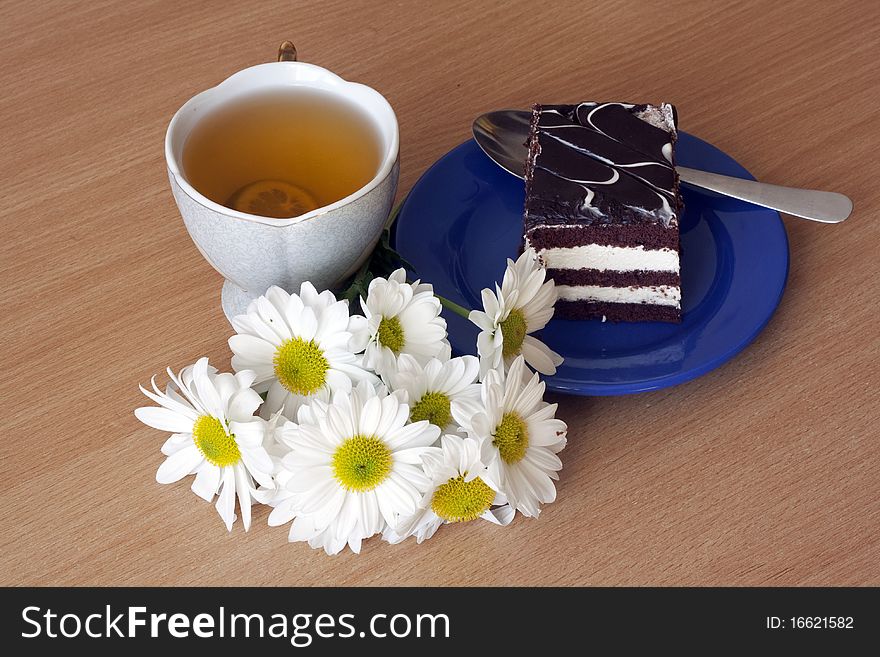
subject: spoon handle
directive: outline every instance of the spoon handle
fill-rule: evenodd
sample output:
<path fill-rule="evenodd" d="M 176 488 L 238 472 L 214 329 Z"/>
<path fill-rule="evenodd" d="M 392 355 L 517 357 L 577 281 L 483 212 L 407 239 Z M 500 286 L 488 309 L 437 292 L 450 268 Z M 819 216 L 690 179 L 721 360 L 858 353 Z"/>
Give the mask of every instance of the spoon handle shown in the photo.
<path fill-rule="evenodd" d="M 690 184 L 748 202 L 799 217 L 823 223 L 838 223 L 844 221 L 851 213 L 853 206 L 852 201 L 845 195 L 831 192 L 785 187 L 711 173 L 686 167 L 676 166 L 682 182 Z"/>

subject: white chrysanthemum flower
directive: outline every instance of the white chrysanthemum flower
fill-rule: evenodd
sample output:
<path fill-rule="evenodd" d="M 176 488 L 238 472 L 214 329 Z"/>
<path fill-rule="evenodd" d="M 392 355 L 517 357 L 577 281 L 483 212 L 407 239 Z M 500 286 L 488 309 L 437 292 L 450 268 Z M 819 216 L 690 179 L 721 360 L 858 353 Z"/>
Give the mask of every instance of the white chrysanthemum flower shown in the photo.
<path fill-rule="evenodd" d="M 441 452 L 423 455 L 424 472 L 431 478 L 431 486 L 422 499 L 419 510 L 408 518 L 404 518 L 393 527 L 389 525 L 383 533 L 383 538 L 390 543 L 398 543 L 414 535 L 419 543 L 431 538 L 441 525 L 447 523 L 464 522 L 481 518 L 499 525 L 508 525 L 516 514 L 489 475 L 486 467 L 481 463 L 479 443 L 473 439 L 444 434 L 441 439 Z"/>
<path fill-rule="evenodd" d="M 282 460 L 283 473 L 278 475 L 278 483 L 284 485 L 286 492 L 277 496 L 268 523 L 276 527 L 293 519 L 289 534 L 290 541 L 308 541 L 312 547 L 323 547 L 328 554 L 336 554 L 348 544 L 354 552 L 359 551 L 361 541 L 381 531 L 400 516 L 413 514 L 430 483 L 421 466 L 423 455 L 438 448 L 431 447 L 439 435 L 439 428 L 425 421 L 408 424 L 409 408 L 400 397 L 363 382 L 350 392 L 335 393 L 331 404 L 316 401 L 299 409 L 297 423 L 288 422 L 281 431 L 281 439 L 291 450 Z"/>
<path fill-rule="evenodd" d="M 364 364 L 385 378 L 396 370 L 398 355 L 409 354 L 422 364 L 435 357 L 445 360 L 452 354 L 446 336 L 446 321 L 440 315 L 442 307 L 430 284 L 424 284 L 417 281 L 411 284 L 406 282 L 405 270 L 401 268 L 392 273 L 387 279 L 376 277 L 370 283 L 366 300 L 361 297 L 361 305 L 367 320 L 370 338 L 364 355 Z"/>
<path fill-rule="evenodd" d="M 481 329 L 477 339 L 482 379 L 490 369 L 504 370 L 521 353 L 529 365 L 537 371 L 546 375 L 555 374 L 557 366 L 562 363 L 562 357 L 530 334 L 545 327 L 553 315 L 557 295 L 553 279 L 545 282 L 546 270 L 538 264 L 534 250 L 528 247 L 516 262 L 509 259 L 501 287 L 496 286 L 495 294 L 488 287 L 482 290 L 483 311 L 475 310 L 469 314 L 469 319 Z"/>
<path fill-rule="evenodd" d="M 540 511 L 540 504 L 554 501 L 556 496 L 554 483 L 563 464 L 557 455 L 566 445 L 566 424 L 555 416 L 557 405 L 543 402 L 544 386 L 537 373 L 530 377 L 522 356 L 518 356 L 512 363 L 506 376 L 498 370 L 490 370 L 482 384 L 481 397 L 482 409 L 473 416 L 456 418 L 467 431 L 468 435 L 481 441 L 481 460 L 487 466 L 489 478 L 498 484 L 512 506 L 527 516 L 536 517 Z"/>
<path fill-rule="evenodd" d="M 251 518 L 251 500 L 256 492 L 255 481 L 267 489 L 273 488 L 273 462 L 263 446 L 268 424 L 254 414 L 263 400 L 250 386 L 255 376 L 254 372 L 246 370 L 233 374 L 218 374 L 205 357 L 183 369 L 178 377 L 168 370 L 171 381 L 163 394 L 152 379 L 153 392 L 140 387 L 142 392 L 161 407 L 143 407 L 136 409 L 135 414 L 140 421 L 156 429 L 174 432 L 161 448 L 167 458 L 157 471 L 156 480 L 163 484 L 175 482 L 190 474 L 196 475 L 191 488 L 200 497 L 210 502 L 218 494 L 216 509 L 230 531 L 235 520 L 235 499 L 237 494 L 245 531 L 249 529 Z"/>
<path fill-rule="evenodd" d="M 329 400 L 332 392 L 351 390 L 352 384 L 364 380 L 375 380 L 374 376 L 361 366 L 361 357 L 354 355 L 363 349 L 367 337 L 365 319 L 360 316 L 349 316 L 348 302 L 337 300 L 331 292 L 325 291 L 319 294 L 311 283 L 303 282 L 299 294 L 290 294 L 275 285 L 251 303 L 246 314 L 237 316 L 231 321 L 238 334 L 229 338 L 229 346 L 233 352 L 232 367 L 236 370 L 249 369 L 256 372 L 255 390 L 268 393 L 262 412 L 265 419 L 280 409 L 287 418 L 294 419 L 299 406 L 314 399 Z"/>
<path fill-rule="evenodd" d="M 427 420 L 440 428 L 441 432 L 465 436 L 454 419 L 453 410 L 460 416 L 470 416 L 479 409 L 480 385 L 475 383 L 479 373 L 479 360 L 473 356 L 463 356 L 444 361 L 430 359 L 424 366 L 407 353 L 399 357 L 397 371 L 388 377 L 392 391 L 405 393 L 405 401 L 410 405 L 410 421 Z"/>

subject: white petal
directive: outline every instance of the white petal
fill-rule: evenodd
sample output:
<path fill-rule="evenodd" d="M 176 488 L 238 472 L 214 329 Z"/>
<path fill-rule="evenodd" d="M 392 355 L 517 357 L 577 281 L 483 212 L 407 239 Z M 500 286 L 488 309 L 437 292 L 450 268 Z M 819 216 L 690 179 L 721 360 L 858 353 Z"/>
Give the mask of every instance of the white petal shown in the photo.
<path fill-rule="evenodd" d="M 164 455 L 168 456 L 188 446 L 193 444 L 193 437 L 191 433 L 182 433 L 178 434 L 172 434 L 161 447 L 161 451 Z"/>
<path fill-rule="evenodd" d="M 288 304 L 291 295 L 281 287 L 274 285 L 268 288 L 264 296 L 278 309 L 284 309 Z"/>
<path fill-rule="evenodd" d="M 254 300 L 248 308 L 248 314 L 237 316 L 232 323 L 237 333 L 242 334 L 249 334 L 260 338 L 274 345 L 279 345 L 282 341 L 282 335 L 289 333 L 289 328 L 278 330 L 273 326 L 277 321 L 268 322 L 258 307 L 258 300 Z"/>
<path fill-rule="evenodd" d="M 220 396 L 213 382 L 213 376 L 208 370 L 208 359 L 203 357 L 197 361 L 193 368 L 193 379 L 195 387 L 199 397 L 209 414 L 221 420 L 225 420 L 225 409 L 221 402 Z"/>
<path fill-rule="evenodd" d="M 562 462 L 556 454 L 549 450 L 535 447 L 528 449 L 525 460 L 531 463 L 542 471 L 556 472 L 562 469 Z"/>
<path fill-rule="evenodd" d="M 498 299 L 489 288 L 484 288 L 481 292 L 481 298 L 485 314 L 493 321 L 493 325 L 498 322 L 501 309 Z"/>
<path fill-rule="evenodd" d="M 256 371 L 251 370 L 241 370 L 234 375 L 239 388 L 246 389 L 251 387 L 257 377 Z"/>
<path fill-rule="evenodd" d="M 547 324 L 554 314 L 554 306 L 558 296 L 553 280 L 545 282 L 540 290 L 536 293 L 534 297 L 523 309 L 528 332 L 533 332 L 541 329 Z"/>
<path fill-rule="evenodd" d="M 387 435 L 392 431 L 405 425 L 409 418 L 410 407 L 406 404 L 399 402 L 399 395 L 390 395 L 381 400 L 381 417 L 376 430 L 376 435 L 383 436 Z"/>
<path fill-rule="evenodd" d="M 291 521 L 296 515 L 296 511 L 294 505 L 288 500 L 274 508 L 270 513 L 268 520 L 268 525 L 272 527 L 279 526 Z"/>
<path fill-rule="evenodd" d="M 562 358 L 543 343 L 532 336 L 528 335 L 524 339 L 522 347 L 522 353 L 529 365 L 542 374 L 548 375 L 552 375 L 556 373 L 556 365 L 561 364 Z"/>
<path fill-rule="evenodd" d="M 271 363 L 274 359 L 277 347 L 271 343 L 261 338 L 252 335 L 244 334 L 232 335 L 228 340 L 229 346 L 233 353 L 245 362 L 264 363 Z"/>
<path fill-rule="evenodd" d="M 222 489 L 215 505 L 215 507 L 226 525 L 228 531 L 231 531 L 235 518 L 234 507 L 235 509 L 235 475 L 232 467 L 224 467 L 222 475 Z"/>
<path fill-rule="evenodd" d="M 397 450 L 393 453 L 393 457 L 396 462 L 407 463 L 417 465 L 421 465 L 423 456 L 425 456 L 440 452 L 439 448 L 433 447 L 416 447 Z"/>
<path fill-rule="evenodd" d="M 233 394 L 229 401 L 227 413 L 228 420 L 244 420 L 253 416 L 257 409 L 263 401 L 255 391 L 249 388 L 245 388 L 237 391 Z"/>
<path fill-rule="evenodd" d="M 265 438 L 268 424 L 266 421 L 259 418 L 254 418 L 253 420 L 240 422 L 238 421 L 233 421 L 229 423 L 229 432 L 235 436 L 235 440 L 240 446 L 252 448 L 262 446 Z"/>
<path fill-rule="evenodd" d="M 306 281 L 301 284 L 299 295 L 306 306 L 321 306 L 319 294 L 313 284 L 309 281 Z"/>
<path fill-rule="evenodd" d="M 135 409 L 135 414 L 138 419 L 145 424 L 153 428 L 163 431 L 167 431 L 175 433 L 191 433 L 194 425 L 194 420 L 191 418 L 165 408 L 157 407 L 143 407 Z"/>
<path fill-rule="evenodd" d="M 517 510 L 529 517 L 537 517 L 540 512 L 539 497 L 541 496 L 535 486 L 539 482 L 533 482 L 524 470 L 522 461 L 515 466 L 506 468 L 506 473 L 509 484 L 509 496 L 515 503 Z M 545 480 L 550 481 L 548 477 L 544 476 Z"/>
<path fill-rule="evenodd" d="M 473 310 L 468 314 L 468 319 L 482 330 L 488 332 L 493 332 L 496 327 L 493 319 L 489 317 L 489 315 L 483 311 Z"/>
<path fill-rule="evenodd" d="M 318 324 L 315 312 L 311 307 L 304 308 L 300 317 L 300 331 L 299 336 L 304 340 L 308 341 L 313 339 L 317 332 Z"/>
<path fill-rule="evenodd" d="M 306 492 L 333 481 L 333 472 L 331 466 L 325 465 L 323 466 L 304 468 L 297 471 L 287 484 L 287 489 L 296 492 Z"/>
<path fill-rule="evenodd" d="M 223 373 L 214 376 L 212 382 L 219 396 L 219 406 L 224 413 L 228 410 L 229 402 L 233 395 L 240 390 L 236 379 L 234 375 L 230 373 Z"/>
<path fill-rule="evenodd" d="M 363 503 L 370 503 L 370 500 L 361 500 L 360 497 L 375 498 L 375 491 L 364 493 L 348 493 L 344 494 L 343 501 L 339 508 L 336 520 L 336 535 L 345 540 L 354 532 L 357 526 L 361 508 Z"/>
<path fill-rule="evenodd" d="M 251 496 L 250 492 L 251 488 L 246 471 L 241 464 L 237 464 L 233 469 L 235 476 L 235 486 L 242 518 L 244 529 L 248 532 L 251 522 Z"/>
<path fill-rule="evenodd" d="M 392 451 L 410 447 L 426 447 L 434 444 L 439 437 L 440 433 L 440 429 L 425 420 L 404 426 L 389 433 L 386 438 L 385 442 Z"/>
<path fill-rule="evenodd" d="M 220 483 L 221 471 L 219 467 L 206 461 L 196 474 L 190 489 L 204 500 L 210 502 L 217 492 Z"/>
<path fill-rule="evenodd" d="M 359 427 L 355 426 L 351 413 L 345 411 L 336 405 L 332 405 L 327 410 L 326 421 L 332 432 L 324 435 L 334 446 L 356 435 L 359 431 Z"/>
<path fill-rule="evenodd" d="M 274 342 L 280 343 L 292 337 L 289 327 L 282 314 L 281 310 L 284 306 L 285 301 L 282 301 L 282 306 L 278 306 L 266 297 L 258 297 L 255 301 L 258 314 L 267 327 L 273 331 L 274 335 Z"/>
<path fill-rule="evenodd" d="M 335 480 L 330 479 L 316 484 L 303 494 L 299 505 L 302 513 L 307 514 L 320 513 L 324 522 L 329 522 L 336 514 L 343 501 L 344 491 Z M 293 481 L 288 484 L 288 488 L 293 485 Z"/>
<path fill-rule="evenodd" d="M 525 417 L 529 416 L 541 403 L 545 388 L 545 385 L 540 381 L 539 377 L 536 373 L 525 385 L 519 393 L 513 403 L 513 407 L 520 416 Z"/>
<path fill-rule="evenodd" d="M 556 498 L 556 490 L 552 479 L 528 459 L 524 459 L 520 464 L 523 473 L 535 491 L 538 500 L 542 503 L 552 503 Z"/>
<path fill-rule="evenodd" d="M 382 523 L 382 518 L 380 514 L 378 505 L 375 496 L 368 496 L 364 495 L 360 496 L 362 520 L 365 533 L 371 535 L 381 530 Z"/>
<path fill-rule="evenodd" d="M 392 526 L 398 521 L 398 514 L 408 515 L 413 514 L 417 506 L 417 499 L 413 499 L 409 505 L 401 503 L 399 497 L 405 489 L 393 485 L 389 486 L 393 481 L 389 479 L 374 491 L 376 501 L 380 512 L 386 523 Z M 404 495 L 403 500 L 407 499 Z"/>
<path fill-rule="evenodd" d="M 161 484 L 166 484 L 175 482 L 187 475 L 192 473 L 197 466 L 202 462 L 204 457 L 193 444 L 192 446 L 182 449 L 167 457 L 157 470 L 156 477 L 157 482 Z"/>
<path fill-rule="evenodd" d="M 291 526 L 288 537 L 289 541 L 294 542 L 307 541 L 314 537 L 318 532 L 310 518 L 300 516 L 295 518 Z"/>
<path fill-rule="evenodd" d="M 242 458 L 249 473 L 262 485 L 267 486 L 271 486 L 271 475 L 275 467 L 272 459 L 264 447 L 259 446 L 255 448 L 242 448 L 241 451 Z"/>
<path fill-rule="evenodd" d="M 199 414 L 187 403 L 176 400 L 168 395 L 161 392 L 156 385 L 155 376 L 150 380 L 154 391 L 150 391 L 139 385 L 141 392 L 153 401 L 167 409 L 187 417 L 191 417 L 194 421 Z"/>
<path fill-rule="evenodd" d="M 503 506 L 497 507 L 486 511 L 481 517 L 486 520 L 498 525 L 505 526 L 509 524 L 513 519 L 515 515 L 515 510 L 510 505 L 506 504 Z"/>
<path fill-rule="evenodd" d="M 296 420 L 296 411 L 297 409 L 287 403 L 292 396 L 286 388 L 275 380 L 268 389 L 267 397 L 261 410 L 261 415 L 264 419 L 282 410 L 285 417 L 292 420 Z"/>
<path fill-rule="evenodd" d="M 349 323 L 346 331 L 351 335 L 348 346 L 349 350 L 354 353 L 360 353 L 365 349 L 370 336 L 366 318 L 359 315 L 352 315 L 349 319 Z"/>
<path fill-rule="evenodd" d="M 366 401 L 360 413 L 359 424 L 357 428 L 358 433 L 367 436 L 372 436 L 377 435 L 377 431 L 382 417 L 382 401 L 376 397 L 372 397 Z"/>

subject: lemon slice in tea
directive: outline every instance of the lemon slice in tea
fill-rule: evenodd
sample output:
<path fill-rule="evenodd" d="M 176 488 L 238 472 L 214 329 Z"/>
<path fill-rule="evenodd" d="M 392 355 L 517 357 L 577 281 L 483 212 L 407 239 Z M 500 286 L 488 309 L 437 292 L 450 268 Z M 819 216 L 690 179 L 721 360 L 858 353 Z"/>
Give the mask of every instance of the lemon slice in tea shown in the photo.
<path fill-rule="evenodd" d="M 302 188 L 285 181 L 275 180 L 261 180 L 246 185 L 233 194 L 227 205 L 238 211 L 261 216 L 275 218 L 286 218 L 298 216 L 318 208 L 319 204 L 311 194 Z"/>

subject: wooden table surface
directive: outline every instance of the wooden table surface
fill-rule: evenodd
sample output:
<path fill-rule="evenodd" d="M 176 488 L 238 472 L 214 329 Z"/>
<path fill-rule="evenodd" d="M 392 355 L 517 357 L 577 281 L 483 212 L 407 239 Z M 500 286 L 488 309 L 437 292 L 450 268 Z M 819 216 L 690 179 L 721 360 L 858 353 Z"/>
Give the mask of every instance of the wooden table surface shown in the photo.
<path fill-rule="evenodd" d="M 355 2 L 31 2 L 0 2 L 0 149 L 2 240 L 0 244 L 0 451 L 0 584 L 251 584 L 562 585 L 653 584 L 880 585 L 880 334 L 877 317 L 880 264 L 880 186 L 877 182 L 880 10 L 877 2 L 624 2 L 581 3 Z M 188 480 L 164 487 L 154 481 L 164 435 L 140 424 L 131 411 L 145 401 L 136 386 L 169 365 L 177 369 L 204 355 L 227 367 L 229 328 L 218 305 L 221 279 L 190 242 L 168 188 L 162 146 L 167 121 L 185 100 L 243 67 L 270 60 L 282 39 L 293 38 L 303 58 L 382 91 L 398 112 L 402 143 L 401 195 L 436 158 L 467 138 L 472 117 L 492 108 L 584 99 L 676 102 L 684 129 L 722 148 L 765 182 L 837 190 L 853 197 L 856 210 L 847 223 L 830 227 L 785 217 L 792 258 L 787 293 L 767 329 L 735 360 L 691 383 L 653 393 L 613 398 L 557 398 L 570 431 L 557 500 L 536 520 L 519 518 L 505 531 L 481 522 L 446 529 L 422 546 L 368 541 L 362 554 L 333 557 L 287 541 L 285 529 L 267 527 L 265 506 L 256 510 L 252 531 L 227 533 L 213 507 L 191 494 Z"/>

